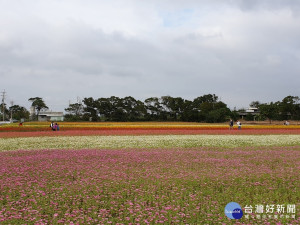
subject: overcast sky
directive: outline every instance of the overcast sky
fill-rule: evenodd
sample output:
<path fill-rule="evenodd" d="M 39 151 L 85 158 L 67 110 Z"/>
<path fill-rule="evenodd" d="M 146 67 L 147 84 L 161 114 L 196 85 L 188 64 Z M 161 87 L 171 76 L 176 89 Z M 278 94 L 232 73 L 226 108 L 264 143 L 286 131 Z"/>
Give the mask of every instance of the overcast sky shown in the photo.
<path fill-rule="evenodd" d="M 29 97 L 42 97 L 52 111 L 62 110 L 79 98 L 90 97 L 131 96 L 140 100 L 168 95 L 192 100 L 205 94 L 216 94 L 231 108 L 247 107 L 251 101 L 258 100 L 262 102 L 278 101 L 289 95 L 300 96 L 300 1 L 288 0 L 153 0 L 146 1 L 133 0 L 0 0 L 0 91 L 7 90 L 6 104 L 10 105 L 10 101 L 26 107 L 30 106 Z"/>

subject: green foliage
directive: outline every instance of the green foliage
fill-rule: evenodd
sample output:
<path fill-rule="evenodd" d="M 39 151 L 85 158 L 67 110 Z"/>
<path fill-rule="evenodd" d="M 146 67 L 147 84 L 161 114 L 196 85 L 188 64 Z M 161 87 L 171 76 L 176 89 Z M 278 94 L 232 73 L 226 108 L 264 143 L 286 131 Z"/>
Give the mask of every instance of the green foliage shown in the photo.
<path fill-rule="evenodd" d="M 73 103 L 75 104 L 70 104 L 68 108 L 65 108 L 65 111 L 68 112 L 65 116 L 65 121 L 79 121 L 83 120 L 83 116 L 84 110 L 83 105 L 80 103 Z"/>
<path fill-rule="evenodd" d="M 172 121 L 207 122 L 223 122 L 230 119 L 237 120 L 239 119 L 239 115 L 237 111 L 230 111 L 225 103 L 218 100 L 219 98 L 214 94 L 207 94 L 196 98 L 192 101 L 184 99 L 180 97 L 163 96 L 159 98 L 157 97 L 152 97 L 148 98 L 143 102 L 129 96 L 122 98 L 114 96 L 107 98 L 100 98 L 96 99 L 90 98 L 84 98 L 83 105 L 77 104 L 71 104 L 68 108 L 64 109 L 70 114 L 65 118 L 70 120 L 115 121 Z M 258 101 L 251 102 L 250 106 L 252 107 L 259 108 L 260 113 L 257 115 L 248 115 L 244 118 L 249 121 L 258 120 L 263 120 L 267 119 L 270 121 L 275 120 L 300 119 L 300 112 L 299 97 L 295 96 L 287 96 L 282 101 L 268 104 L 263 104 Z"/>
<path fill-rule="evenodd" d="M 233 121 L 237 121 L 239 118 L 240 117 L 238 112 L 237 111 L 233 111 L 229 113 L 229 116 Z"/>
<path fill-rule="evenodd" d="M 273 120 L 299 120 L 300 118 L 300 106 L 299 102 L 300 98 L 297 96 L 288 96 L 284 98 L 282 99 L 284 100 L 273 103 L 274 102 L 272 102 L 268 104 L 266 103 L 260 103 L 259 101 L 255 101 L 250 104 L 250 106 L 259 108 L 260 113 L 256 118 L 256 120 L 263 120 L 267 119 L 271 122 Z"/>
<path fill-rule="evenodd" d="M 249 113 L 249 114 L 244 117 L 245 120 L 248 121 L 254 121 L 255 117 L 255 115 Z"/>
<path fill-rule="evenodd" d="M 262 104 L 258 101 L 252 101 L 249 106 L 251 107 L 258 108 L 260 108 L 258 107 Z"/>
<path fill-rule="evenodd" d="M 83 116 L 78 116 L 70 114 L 66 114 L 64 117 L 64 121 L 74 122 L 79 121 L 83 121 L 85 120 L 81 117 Z"/>
<path fill-rule="evenodd" d="M 278 103 L 274 103 L 272 102 L 269 104 L 261 104 L 260 107 L 260 114 L 268 119 L 271 125 L 272 120 L 276 119 L 278 116 L 279 108 Z"/>
<path fill-rule="evenodd" d="M 9 114 L 9 110 L 7 108 L 5 102 L 4 104 L 4 118 L 5 116 L 4 120 L 8 120 L 9 119 L 9 115 L 7 114 Z M 0 120 L 3 120 L 3 104 L 0 104 L 0 112 L 1 110 L 0 116 Z"/>
<path fill-rule="evenodd" d="M 83 103 L 85 104 L 83 118 L 82 116 L 83 120 L 88 121 L 99 121 L 99 111 L 97 109 L 97 105 L 95 101 L 92 97 L 89 98 L 84 98 Z"/>
<path fill-rule="evenodd" d="M 9 112 L 13 113 L 12 114 L 12 118 L 17 120 L 21 120 L 22 118 L 27 119 L 29 119 L 29 114 L 28 110 L 24 107 L 18 105 L 14 105 L 10 107 L 9 108 Z"/>
<path fill-rule="evenodd" d="M 107 98 L 98 98 L 100 99 L 86 98 L 83 101 L 83 114 L 81 118 L 84 120 L 90 120 L 97 121 L 104 118 L 107 121 L 201 121 L 222 122 L 226 120 L 225 118 L 229 116 L 230 112 L 225 103 L 218 101 L 218 96 L 209 94 L 197 98 L 193 101 L 186 100 L 180 97 L 162 96 L 161 98 L 153 97 L 146 99 L 144 102 L 137 100 L 130 96 L 122 98 L 114 96 Z M 70 105 L 70 107 L 66 109 L 72 115 L 76 115 L 77 105 Z M 68 119 L 77 119 L 74 117 L 68 116 Z M 210 112 L 215 110 L 217 111 L 210 113 Z"/>
<path fill-rule="evenodd" d="M 227 120 L 227 116 L 230 114 L 230 110 L 226 108 L 219 108 L 221 109 L 211 110 L 208 114 L 208 115 L 206 119 L 206 122 L 210 122 L 214 123 L 219 122 L 225 122 Z"/>
<path fill-rule="evenodd" d="M 33 97 L 35 98 L 30 98 L 27 100 L 32 102 L 32 106 L 35 108 L 36 112 L 36 113 L 37 118 L 39 114 L 42 109 L 48 109 L 48 107 L 45 103 L 42 98 L 38 97 Z"/>
<path fill-rule="evenodd" d="M 299 114 L 299 106 L 298 101 L 299 103 L 299 97 L 297 96 L 286 96 L 282 101 L 278 103 L 279 111 L 279 115 L 281 120 L 296 119 Z"/>
<path fill-rule="evenodd" d="M 83 105 L 80 103 L 73 103 L 75 104 L 70 104 L 68 108 L 65 109 L 65 111 L 72 115 L 76 116 L 77 117 L 81 116 L 83 113 Z"/>

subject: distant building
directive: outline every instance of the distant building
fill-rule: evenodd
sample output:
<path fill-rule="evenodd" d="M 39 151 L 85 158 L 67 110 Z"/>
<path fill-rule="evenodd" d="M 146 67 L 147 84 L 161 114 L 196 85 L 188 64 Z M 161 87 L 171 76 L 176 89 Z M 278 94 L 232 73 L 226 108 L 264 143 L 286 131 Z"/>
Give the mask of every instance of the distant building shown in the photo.
<path fill-rule="evenodd" d="M 259 113 L 259 112 L 258 108 L 252 107 L 249 108 L 245 110 L 247 111 L 244 112 L 249 113 L 254 115 Z"/>
<path fill-rule="evenodd" d="M 52 112 L 42 111 L 44 112 L 40 112 L 40 114 L 38 116 L 38 121 L 64 121 L 64 117 L 63 112 Z"/>
<path fill-rule="evenodd" d="M 240 117 L 241 117 L 243 120 L 244 116 L 250 115 L 248 114 L 255 116 L 259 115 L 259 113 L 260 113 L 258 108 L 252 107 L 249 108 L 244 111 L 239 112 Z"/>

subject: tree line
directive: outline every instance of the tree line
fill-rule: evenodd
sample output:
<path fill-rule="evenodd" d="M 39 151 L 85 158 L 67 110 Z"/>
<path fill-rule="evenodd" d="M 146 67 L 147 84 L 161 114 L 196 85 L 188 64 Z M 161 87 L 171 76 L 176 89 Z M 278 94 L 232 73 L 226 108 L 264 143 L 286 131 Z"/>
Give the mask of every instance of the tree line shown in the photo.
<path fill-rule="evenodd" d="M 180 97 L 163 96 L 159 98 L 155 97 L 148 98 L 144 101 L 137 100 L 130 96 L 123 98 L 112 96 L 108 98 L 101 98 L 95 99 L 90 97 L 84 99 L 82 103 L 71 104 L 65 109 L 66 113 L 66 120 L 75 121 L 81 120 L 104 121 L 174 121 L 197 122 L 206 122 L 210 123 L 223 122 L 231 119 L 236 120 L 240 119 L 241 114 L 246 109 L 230 110 L 225 103 L 219 100 L 219 97 L 214 94 L 207 94 L 202 96 L 198 97 L 193 100 L 187 100 Z M 258 101 L 251 102 L 249 106 L 258 109 L 258 114 L 249 113 L 245 116 L 244 120 L 269 120 L 271 124 L 271 120 L 300 120 L 300 100 L 298 96 L 287 96 L 281 101 L 266 103 L 262 103 Z"/>
<path fill-rule="evenodd" d="M 163 96 L 161 97 L 152 97 L 148 98 L 144 101 L 137 100 L 130 96 L 122 98 L 114 96 L 106 98 L 101 98 L 95 99 L 91 97 L 84 98 L 82 102 L 71 104 L 65 109 L 66 113 L 65 118 L 66 121 L 174 121 L 197 122 L 206 122 L 210 123 L 223 122 L 231 119 L 236 120 L 240 118 L 240 114 L 245 109 L 234 110 L 230 110 L 225 103 L 219 100 L 219 97 L 214 94 L 207 94 L 191 100 L 184 99 L 180 97 Z M 254 101 L 249 104 L 252 107 L 258 108 L 260 114 L 256 115 L 250 113 L 246 115 L 244 119 L 249 120 L 269 120 L 271 124 L 271 120 L 300 120 L 300 105 L 298 96 L 287 96 L 281 101 L 266 103 L 262 103 L 258 101 Z M 7 108 L 5 104 L 5 114 L 7 119 L 11 117 L 19 121 L 22 118 L 29 119 L 29 113 L 26 108 L 18 105 L 13 105 Z M 28 99 L 35 110 L 35 118 L 36 120 L 41 110 L 45 110 L 49 108 L 45 103 L 42 98 L 38 97 Z"/>
<path fill-rule="evenodd" d="M 266 103 L 260 103 L 259 101 L 255 101 L 250 104 L 250 106 L 259 108 L 259 115 L 262 118 L 257 118 L 260 120 L 264 120 L 268 119 L 271 124 L 272 119 L 273 120 L 300 120 L 300 98 L 297 96 L 287 96 L 281 101 Z"/>
<path fill-rule="evenodd" d="M 190 121 L 219 122 L 225 121 L 227 117 L 231 115 L 231 111 L 226 104 L 218 100 L 218 97 L 214 94 L 208 94 L 196 98 L 192 101 L 184 99 L 180 97 L 163 96 L 159 98 L 155 97 L 148 98 L 144 101 L 137 100 L 130 96 L 122 98 L 114 96 L 107 98 L 101 98 L 95 99 L 91 97 L 82 99 L 83 104 L 79 103 L 71 104 L 65 110 L 67 113 L 65 117 L 68 120 L 74 121 L 78 120 L 107 121 Z"/>

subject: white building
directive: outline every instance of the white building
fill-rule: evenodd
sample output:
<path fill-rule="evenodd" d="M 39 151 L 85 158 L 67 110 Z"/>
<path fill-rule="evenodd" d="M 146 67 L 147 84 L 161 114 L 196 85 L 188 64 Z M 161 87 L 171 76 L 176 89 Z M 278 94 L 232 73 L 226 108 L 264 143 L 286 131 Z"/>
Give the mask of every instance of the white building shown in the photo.
<path fill-rule="evenodd" d="M 252 107 L 249 108 L 245 110 L 247 111 L 244 112 L 249 113 L 253 113 L 251 114 L 255 113 L 254 114 L 260 113 L 259 112 L 258 108 Z"/>
<path fill-rule="evenodd" d="M 254 116 L 254 121 L 255 119 L 255 117 L 259 115 L 259 113 L 260 113 L 258 108 L 252 107 L 248 108 L 244 111 L 240 112 L 239 113 L 239 114 L 242 120 L 243 119 L 244 119 L 245 116 L 250 115 Z"/>
<path fill-rule="evenodd" d="M 64 119 L 64 117 L 63 112 L 56 112 L 46 111 L 42 111 L 44 112 L 40 112 L 38 117 L 38 121 L 63 121 Z"/>

